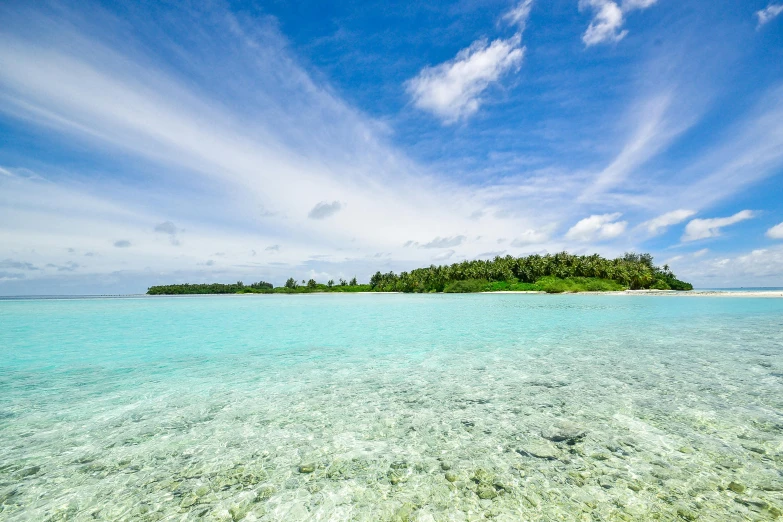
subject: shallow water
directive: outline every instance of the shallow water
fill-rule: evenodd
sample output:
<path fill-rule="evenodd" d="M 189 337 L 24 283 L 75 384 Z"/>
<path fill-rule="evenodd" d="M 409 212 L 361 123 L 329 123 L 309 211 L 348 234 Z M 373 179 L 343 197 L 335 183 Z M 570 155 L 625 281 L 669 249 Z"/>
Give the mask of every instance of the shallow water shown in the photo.
<path fill-rule="evenodd" d="M 783 510 L 783 299 L 568 295 L 303 295 L 0 301 L 0 520 L 395 520 L 772 520 Z"/>

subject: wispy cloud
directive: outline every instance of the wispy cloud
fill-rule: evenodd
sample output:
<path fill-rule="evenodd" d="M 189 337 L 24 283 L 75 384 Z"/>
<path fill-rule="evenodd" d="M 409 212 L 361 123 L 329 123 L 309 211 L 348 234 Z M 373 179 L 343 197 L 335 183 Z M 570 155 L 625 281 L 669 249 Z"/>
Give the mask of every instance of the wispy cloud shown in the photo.
<path fill-rule="evenodd" d="M 429 249 L 434 248 L 446 248 L 458 246 L 462 244 L 465 241 L 466 237 L 462 235 L 457 236 L 449 237 L 438 237 L 428 242 L 421 245 L 420 244 L 421 248 Z"/>
<path fill-rule="evenodd" d="M 534 244 L 540 244 L 545 242 L 549 239 L 549 235 L 547 232 L 534 230 L 527 230 L 516 236 L 513 240 L 511 244 L 512 247 L 525 247 Z"/>
<path fill-rule="evenodd" d="M 658 0 L 624 0 L 619 6 L 617 2 L 610 0 L 579 0 L 579 10 L 592 9 L 595 13 L 594 17 L 583 36 L 583 40 L 586 46 L 609 42 L 617 42 L 622 40 L 629 32 L 623 29 L 625 14 L 631 11 L 645 9 L 655 4 Z"/>
<path fill-rule="evenodd" d="M 455 253 L 455 251 L 450 249 L 442 252 L 433 256 L 432 259 L 434 261 L 445 261 L 451 258 Z"/>
<path fill-rule="evenodd" d="M 79 268 L 82 266 L 74 262 L 68 262 L 62 265 L 51 264 L 53 263 L 45 265 L 49 268 L 53 268 L 60 272 L 72 272 Z"/>
<path fill-rule="evenodd" d="M 686 226 L 682 241 L 687 242 L 719 236 L 722 228 L 750 219 L 754 217 L 754 213 L 749 210 L 743 210 L 731 216 L 722 218 L 700 219 L 691 220 Z"/>
<path fill-rule="evenodd" d="M 113 243 L 114 247 L 119 248 L 127 248 L 131 246 L 131 242 L 127 240 L 118 240 Z"/>
<path fill-rule="evenodd" d="M 36 271 L 40 269 L 33 264 L 28 262 L 18 261 L 10 259 L 5 259 L 0 262 L 0 269 L 11 269 L 31 271 Z"/>
<path fill-rule="evenodd" d="M 415 77 L 406 83 L 406 89 L 412 98 L 415 106 L 432 113 L 448 124 L 470 116 L 478 110 L 482 102 L 481 96 L 488 87 L 508 72 L 519 67 L 523 59 L 525 50 L 521 43 L 521 36 L 517 35 L 507 40 L 498 39 L 490 43 L 485 40 L 476 41 L 469 47 L 460 51 L 454 59 L 433 67 L 426 67 Z"/>
<path fill-rule="evenodd" d="M 662 233 L 669 227 L 681 223 L 696 214 L 697 211 L 681 209 L 668 212 L 648 221 L 644 222 L 641 226 L 646 229 L 652 235 L 657 235 Z"/>
<path fill-rule="evenodd" d="M 772 227 L 766 232 L 766 236 L 772 239 L 783 239 L 783 223 L 781 223 Z"/>
<path fill-rule="evenodd" d="M 760 10 L 755 13 L 758 19 L 758 27 L 760 28 L 782 13 L 783 13 L 783 4 L 774 4 L 770 3 L 765 9 Z"/>
<path fill-rule="evenodd" d="M 517 26 L 519 31 L 523 33 L 526 28 L 527 22 L 532 8 L 533 0 L 522 0 L 515 6 L 513 8 L 503 15 L 503 19 L 510 24 Z"/>
<path fill-rule="evenodd" d="M 582 242 L 611 239 L 619 236 L 625 232 L 627 225 L 627 221 L 618 221 L 622 214 L 620 213 L 610 213 L 612 214 L 594 215 L 581 220 L 568 230 L 565 237 L 570 240 Z"/>

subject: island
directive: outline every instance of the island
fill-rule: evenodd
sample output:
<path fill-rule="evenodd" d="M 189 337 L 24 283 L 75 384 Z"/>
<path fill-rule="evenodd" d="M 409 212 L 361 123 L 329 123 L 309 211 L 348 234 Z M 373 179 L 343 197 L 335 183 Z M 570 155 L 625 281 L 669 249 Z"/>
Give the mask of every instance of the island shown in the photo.
<path fill-rule="evenodd" d="M 327 292 L 391 292 L 414 293 L 464 293 L 522 291 L 551 293 L 582 292 L 605 292 L 629 290 L 693 290 L 692 285 L 676 278 L 668 266 L 657 267 L 650 254 L 627 253 L 615 259 L 606 259 L 597 254 L 582 256 L 563 253 L 519 257 L 509 256 L 498 256 L 491 260 L 474 260 L 439 266 L 434 265 L 397 274 L 376 272 L 366 284 L 359 284 L 355 276 L 349 281 L 342 279 L 319 283 L 312 279 L 300 281 L 290 277 L 282 287 L 261 281 L 247 285 L 240 281 L 232 284 L 179 284 L 152 286 L 147 291 L 148 295 L 223 294 L 289 294 Z"/>

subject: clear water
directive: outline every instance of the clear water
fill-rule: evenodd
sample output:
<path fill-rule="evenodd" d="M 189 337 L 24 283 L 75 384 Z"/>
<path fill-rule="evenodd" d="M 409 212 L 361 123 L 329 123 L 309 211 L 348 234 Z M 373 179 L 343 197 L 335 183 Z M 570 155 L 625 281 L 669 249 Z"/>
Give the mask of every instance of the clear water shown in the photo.
<path fill-rule="evenodd" d="M 564 520 L 772 520 L 783 510 L 783 299 L 568 295 L 306 295 L 164 298 L 0 301 L 0 520 L 365 520 L 369 521 Z"/>

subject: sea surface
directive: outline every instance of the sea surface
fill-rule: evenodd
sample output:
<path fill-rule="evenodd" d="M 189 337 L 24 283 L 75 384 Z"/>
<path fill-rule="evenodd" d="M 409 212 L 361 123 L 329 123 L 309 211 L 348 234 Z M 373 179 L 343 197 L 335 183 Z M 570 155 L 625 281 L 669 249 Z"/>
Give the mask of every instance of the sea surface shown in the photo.
<path fill-rule="evenodd" d="M 118 520 L 373 521 L 571 521 L 658 520 L 740 521 L 780 519 L 783 508 L 783 299 L 586 295 L 333 295 L 0 300 L 0 521 Z"/>

